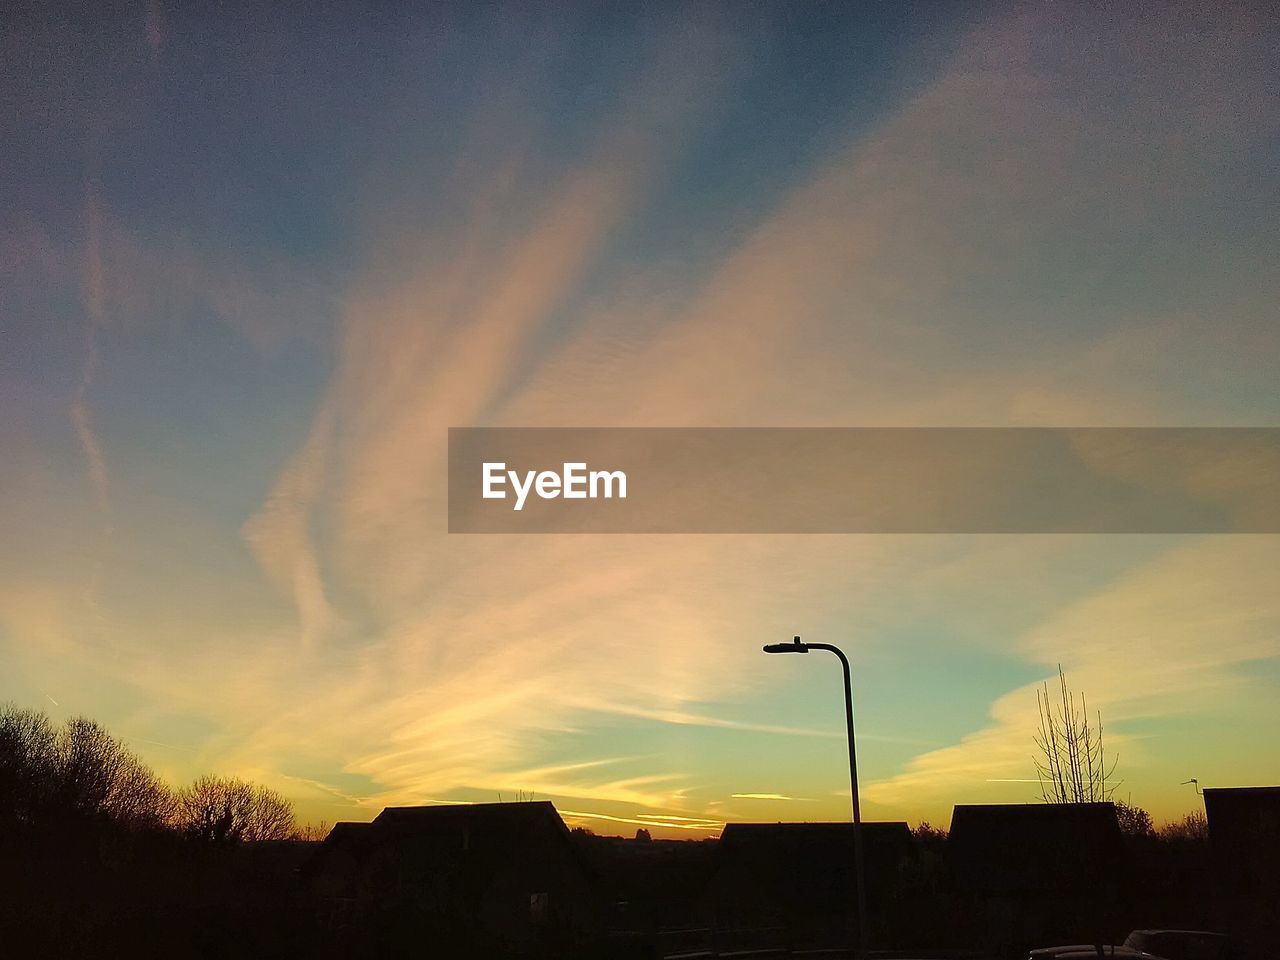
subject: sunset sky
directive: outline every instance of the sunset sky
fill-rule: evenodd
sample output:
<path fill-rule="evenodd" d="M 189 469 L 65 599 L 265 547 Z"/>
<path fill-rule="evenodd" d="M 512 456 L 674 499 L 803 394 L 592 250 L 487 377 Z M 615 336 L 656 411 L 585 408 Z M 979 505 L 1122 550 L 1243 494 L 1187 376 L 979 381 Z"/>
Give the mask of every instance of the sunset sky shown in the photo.
<path fill-rule="evenodd" d="M 304 820 L 370 820 L 384 805 L 536 796 L 596 832 L 714 833 L 725 820 L 821 820 L 849 815 L 840 669 L 831 656 L 765 657 L 759 647 L 794 635 L 843 645 L 853 664 L 865 816 L 946 823 L 953 803 L 1038 800 L 1032 761 L 1037 685 L 1062 669 L 1102 715 L 1124 796 L 1166 820 L 1200 806 L 1192 787 L 1275 783 L 1280 775 L 1280 536 L 1085 535 L 451 535 L 446 532 L 446 430 L 466 426 L 1280 426 L 1280 17 L 1261 4 L 852 4 L 436 5 L 397 15 L 336 7 L 200 8 L 153 2 L 114 16 L 39 4 L 5 14 L 0 93 L 0 701 L 100 720 L 175 784 L 207 771 L 251 777 L 293 797 Z"/>

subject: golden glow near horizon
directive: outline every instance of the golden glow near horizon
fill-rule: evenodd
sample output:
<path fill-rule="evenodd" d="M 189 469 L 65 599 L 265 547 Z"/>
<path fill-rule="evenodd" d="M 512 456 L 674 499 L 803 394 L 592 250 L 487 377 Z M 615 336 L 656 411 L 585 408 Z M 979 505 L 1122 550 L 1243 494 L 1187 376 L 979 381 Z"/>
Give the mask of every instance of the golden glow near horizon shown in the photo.
<path fill-rule="evenodd" d="M 27 58 L 14 81 L 19 112 L 5 231 L 0 410 L 0 700 L 99 719 L 175 783 L 209 771 L 257 779 L 294 798 L 304 819 L 370 819 L 385 805 L 537 796 L 591 830 L 711 835 L 726 821 L 844 819 L 849 806 L 839 669 L 828 657 L 763 657 L 759 646 L 798 634 L 842 645 L 853 662 L 865 817 L 947 822 L 953 803 L 1033 800 L 1034 688 L 1061 666 L 1103 717 L 1125 796 L 1167 820 L 1199 805 L 1186 779 L 1221 786 L 1276 782 L 1280 752 L 1271 733 L 1280 686 L 1280 538 L 1273 536 L 451 536 L 446 533 L 446 433 L 454 426 L 1277 425 L 1275 151 L 1280 115 L 1270 64 L 1276 23 L 1248 9 L 1187 7 L 1196 31 L 1168 30 L 1167 9 L 1113 13 L 1021 5 L 972 19 L 849 19 L 806 27 L 762 13 L 617 14 L 592 34 L 576 15 L 467 18 L 394 37 L 367 23 L 305 50 L 174 15 L 143 38 L 124 22 L 101 34 L 108 58 Z M 211 30 L 227 39 L 221 53 L 197 56 Z"/>

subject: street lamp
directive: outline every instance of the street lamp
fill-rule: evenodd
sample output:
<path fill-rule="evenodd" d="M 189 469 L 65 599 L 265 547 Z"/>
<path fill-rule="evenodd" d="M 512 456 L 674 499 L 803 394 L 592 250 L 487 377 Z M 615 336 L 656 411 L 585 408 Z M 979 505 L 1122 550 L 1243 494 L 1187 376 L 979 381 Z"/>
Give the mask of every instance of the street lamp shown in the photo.
<path fill-rule="evenodd" d="M 763 651 L 768 654 L 795 653 L 807 654 L 812 650 L 824 650 L 835 654 L 842 666 L 843 673 L 854 834 L 855 875 L 858 919 L 859 956 L 869 958 L 865 884 L 864 851 L 856 763 L 853 712 L 849 662 L 843 652 L 834 645 L 822 643 L 802 643 L 798 634 L 792 643 L 765 644 Z"/>

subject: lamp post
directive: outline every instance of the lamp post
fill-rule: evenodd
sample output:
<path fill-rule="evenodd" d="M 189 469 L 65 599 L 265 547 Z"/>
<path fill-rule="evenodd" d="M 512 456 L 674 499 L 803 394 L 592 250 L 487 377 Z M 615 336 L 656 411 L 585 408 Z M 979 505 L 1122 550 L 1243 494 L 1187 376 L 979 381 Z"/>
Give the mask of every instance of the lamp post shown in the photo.
<path fill-rule="evenodd" d="M 858 920 L 858 955 L 865 960 L 869 957 L 865 884 L 864 849 L 856 764 L 853 712 L 849 662 L 843 652 L 834 645 L 822 643 L 802 643 L 800 636 L 795 636 L 792 643 L 766 644 L 762 650 L 769 654 L 792 653 L 807 653 L 814 649 L 832 652 L 840 661 L 843 673 L 854 835 L 855 876 Z"/>

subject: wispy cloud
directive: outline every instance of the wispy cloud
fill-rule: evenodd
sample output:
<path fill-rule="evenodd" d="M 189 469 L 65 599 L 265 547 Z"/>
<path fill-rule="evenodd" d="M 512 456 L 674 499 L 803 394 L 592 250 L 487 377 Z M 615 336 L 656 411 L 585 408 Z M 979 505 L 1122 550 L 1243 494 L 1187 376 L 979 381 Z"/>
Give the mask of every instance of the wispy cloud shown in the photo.
<path fill-rule="evenodd" d="M 320 793 L 327 799 L 336 800 L 341 804 L 355 808 L 363 808 L 368 806 L 370 798 L 349 793 L 319 780 L 285 774 L 278 774 L 279 778 L 295 788 L 290 792 L 297 796 L 299 786 L 304 793 Z M 425 800 L 424 803 L 431 803 L 440 801 Z"/>
<path fill-rule="evenodd" d="M 709 828 L 719 828 L 723 826 L 723 821 L 705 820 L 690 822 L 684 818 L 643 817 L 639 816 L 632 818 L 595 813 L 562 809 L 559 812 L 570 824 L 581 820 L 631 824 L 643 827 L 662 827 L 668 829 L 707 832 Z"/>
<path fill-rule="evenodd" d="M 772 724 L 767 724 L 723 718 L 676 709 L 647 708 L 643 706 L 614 703 L 608 704 L 586 701 L 571 704 L 576 708 L 619 716 L 632 717 L 679 725 L 695 726 L 793 736 L 828 738 L 839 738 L 844 736 L 843 732 L 827 731 L 809 728 Z"/>
<path fill-rule="evenodd" d="M 637 818 L 643 820 L 667 821 L 684 822 L 693 824 L 716 825 L 720 825 L 724 822 L 706 818 L 678 816 L 667 814 L 658 815 L 654 814 L 636 814 Z"/>
<path fill-rule="evenodd" d="M 103 213 L 100 186 L 92 180 L 86 190 L 85 212 L 84 297 L 86 317 L 83 360 L 80 375 L 70 407 L 70 416 L 86 461 L 88 482 L 104 535 L 110 533 L 112 522 L 107 463 L 99 438 L 95 430 L 88 398 L 99 364 L 98 336 L 105 319 L 106 278 L 103 257 Z"/>

